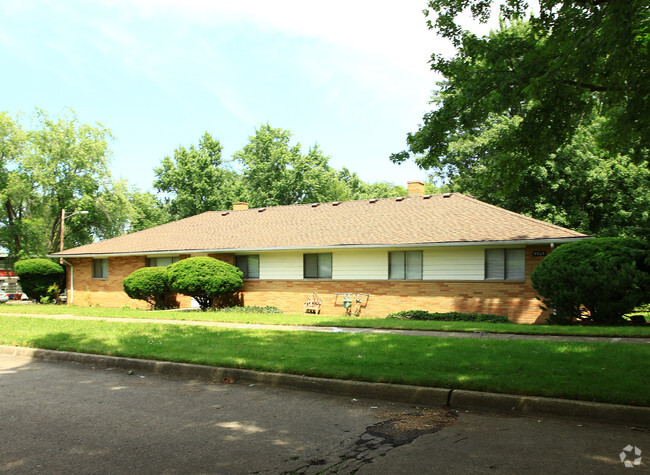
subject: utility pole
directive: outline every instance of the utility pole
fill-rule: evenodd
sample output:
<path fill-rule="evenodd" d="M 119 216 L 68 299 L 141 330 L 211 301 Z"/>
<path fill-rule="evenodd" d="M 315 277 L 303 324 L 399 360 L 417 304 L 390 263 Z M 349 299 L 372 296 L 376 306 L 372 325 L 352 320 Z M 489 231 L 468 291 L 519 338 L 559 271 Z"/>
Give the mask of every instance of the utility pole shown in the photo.
<path fill-rule="evenodd" d="M 65 219 L 69 218 L 76 214 L 88 214 L 89 212 L 85 210 L 73 212 L 66 216 L 65 209 L 61 210 L 60 234 L 60 252 L 63 252 L 64 248 L 65 223 Z M 60 264 L 63 264 L 63 259 L 61 256 L 60 260 Z"/>

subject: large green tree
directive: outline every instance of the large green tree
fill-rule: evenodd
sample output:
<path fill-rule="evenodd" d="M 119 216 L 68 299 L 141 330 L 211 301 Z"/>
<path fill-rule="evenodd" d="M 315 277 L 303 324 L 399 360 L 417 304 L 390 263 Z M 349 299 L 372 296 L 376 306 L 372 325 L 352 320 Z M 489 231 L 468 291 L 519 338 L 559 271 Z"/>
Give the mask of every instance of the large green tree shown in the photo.
<path fill-rule="evenodd" d="M 146 229 L 169 222 L 172 219 L 168 210 L 165 206 L 156 196 L 149 192 L 145 192 L 135 189 L 129 191 L 129 203 L 130 207 L 129 220 L 127 232 L 134 232 Z"/>
<path fill-rule="evenodd" d="M 344 167 L 338 174 L 338 178 L 344 186 L 344 189 L 338 200 L 356 200 L 376 198 L 384 198 L 406 196 L 408 190 L 404 187 L 385 182 L 367 183 L 362 181 L 357 174 Z"/>
<path fill-rule="evenodd" d="M 329 166 L 329 159 L 316 145 L 304 152 L 300 144 L 291 144 L 291 131 L 263 124 L 244 147 L 233 155 L 238 171 L 222 158 L 222 145 L 206 132 L 197 146 L 179 147 L 172 158 L 166 156 L 155 170 L 156 178 L 154 186 L 163 196 L 164 204 L 157 203 L 157 198 L 144 194 L 132 195 L 133 218 L 130 230 L 139 230 L 151 225 L 160 224 L 168 212 L 170 219 L 178 219 L 209 211 L 231 209 L 233 202 L 244 201 L 252 207 L 258 207 L 403 196 L 407 193 L 406 188 L 386 182 L 370 183 L 363 182 L 357 175 L 346 168 L 339 171 Z"/>
<path fill-rule="evenodd" d="M 529 156 L 540 158 L 568 141 L 595 106 L 608 121 L 601 142 L 610 152 L 630 155 L 638 163 L 647 161 L 650 141 L 650 7 L 646 0 L 539 0 L 539 12 L 527 19 L 528 2 L 521 0 L 506 0 L 501 7 L 502 29 L 485 37 L 479 37 L 459 26 L 459 15 L 468 8 L 479 20 L 486 20 L 494 1 L 488 0 L 431 0 L 427 12 L 430 27 L 451 40 L 458 49 L 458 54 L 450 59 L 438 54 L 432 56 L 432 68 L 445 76 L 436 100 L 438 109 L 426 115 L 421 130 L 409 137 L 409 145 L 413 152 L 426 154 L 418 160 L 428 166 L 436 165 L 444 154 L 448 135 L 459 129 L 466 130 L 481 124 L 493 113 L 519 113 L 524 106 L 526 113 L 517 127 L 517 141 Z"/>
<path fill-rule="evenodd" d="M 300 143 L 294 145 L 290 144 L 291 133 L 287 130 L 272 128 L 268 123 L 261 126 L 242 149 L 234 154 L 234 158 L 242 164 L 242 174 L 246 189 L 246 200 L 252 207 L 258 207 L 320 202 L 335 201 L 344 193 L 344 186 L 338 179 L 336 171 L 329 166 L 329 158 L 323 154 L 316 144 L 303 154 Z"/>
<path fill-rule="evenodd" d="M 173 157 L 164 157 L 160 166 L 154 169 L 155 177 L 154 188 L 165 196 L 164 200 L 167 206 L 172 219 L 180 219 L 209 211 L 231 209 L 233 201 L 237 201 L 242 193 L 242 188 L 237 175 L 232 169 L 228 168 L 222 157 L 222 145 L 207 132 L 200 139 L 198 146 L 191 145 L 189 149 L 181 146 L 174 151 Z"/>
<path fill-rule="evenodd" d="M 549 153 L 545 160 L 535 161 L 520 169 L 515 168 L 515 164 L 523 162 L 517 155 L 517 149 L 508 145 L 513 139 L 513 131 L 522 118 L 501 116 L 489 120 L 471 133 L 460 134 L 451 141 L 445 160 L 446 167 L 438 173 L 450 182 L 449 190 L 473 194 L 480 199 L 504 208 L 596 236 L 642 236 L 650 226 L 650 169 L 642 164 L 635 164 L 628 156 L 611 154 L 598 145 L 597 137 L 605 119 L 596 116 L 577 129 L 570 142 Z"/>
<path fill-rule="evenodd" d="M 504 207 L 596 235 L 641 235 L 648 226 L 648 118 L 650 114 L 647 53 L 637 62 L 634 55 L 647 51 L 648 8 L 640 2 L 573 2 L 541 1 L 539 16 L 523 20 L 525 2 L 506 1 L 500 29 L 480 39 L 457 25 L 458 13 L 469 6 L 479 18 L 484 18 L 492 2 L 468 0 L 430 1 L 433 27 L 456 43 L 459 52 L 453 58 L 433 57 L 432 68 L 445 76 L 433 95 L 434 110 L 425 115 L 421 129 L 407 137 L 409 150 L 392 156 L 398 162 L 412 155 L 420 166 L 431 170 L 449 181 L 454 189 L 476 194 L 479 198 Z M 629 24 L 616 22 L 626 15 L 631 15 Z M 609 55 L 621 53 L 619 58 L 613 60 Z M 622 43 L 631 49 L 620 52 Z"/>
<path fill-rule="evenodd" d="M 3 172 L 0 181 L 0 246 L 9 250 L 11 259 L 34 256 L 41 256 L 59 249 L 60 241 L 61 213 L 65 208 L 67 213 L 84 210 L 88 214 L 79 214 L 66 220 L 65 246 L 69 247 L 115 236 L 122 233 L 128 220 L 129 206 L 125 183 L 113 180 L 108 169 L 110 152 L 108 143 L 112 138 L 110 131 L 99 124 L 92 126 L 81 124 L 72 112 L 66 117 L 53 119 L 40 109 L 34 116 L 35 129 L 25 130 L 5 113 L 0 114 L 1 146 Z"/>

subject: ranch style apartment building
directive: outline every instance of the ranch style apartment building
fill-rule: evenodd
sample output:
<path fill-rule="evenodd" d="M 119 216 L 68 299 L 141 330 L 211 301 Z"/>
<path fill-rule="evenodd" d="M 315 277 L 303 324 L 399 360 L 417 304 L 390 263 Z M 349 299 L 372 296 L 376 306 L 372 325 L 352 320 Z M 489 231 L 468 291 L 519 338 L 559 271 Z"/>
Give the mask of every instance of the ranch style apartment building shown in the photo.
<path fill-rule="evenodd" d="M 184 258 L 195 256 L 210 256 L 237 266 L 245 273 L 240 299 L 244 305 L 276 306 L 286 313 L 302 313 L 306 299 L 316 291 L 322 300 L 321 314 L 342 315 L 344 294 L 364 294 L 361 316 L 385 316 L 392 312 L 404 310 L 450 311 L 501 314 L 518 323 L 542 323 L 546 318 L 530 282 L 530 274 L 553 248 L 563 243 L 589 238 L 583 234 L 496 207 L 459 193 L 425 195 L 423 182 L 409 182 L 409 193 L 406 197 L 308 204 L 249 209 L 247 203 L 236 203 L 231 210 L 208 212 L 134 233 L 66 250 L 51 256 L 62 258 L 66 266 L 68 302 L 78 305 L 112 307 L 146 307 L 146 303 L 129 298 L 123 291 L 122 280 L 135 270 L 147 266 L 165 266 Z M 182 309 L 193 304 L 188 296 L 177 296 Z"/>

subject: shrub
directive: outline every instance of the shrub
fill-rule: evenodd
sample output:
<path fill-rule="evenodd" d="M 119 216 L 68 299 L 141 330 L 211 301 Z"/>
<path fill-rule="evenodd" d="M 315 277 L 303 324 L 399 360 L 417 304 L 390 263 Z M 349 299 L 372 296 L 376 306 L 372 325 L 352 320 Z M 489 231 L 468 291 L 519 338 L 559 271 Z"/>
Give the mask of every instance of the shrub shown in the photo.
<path fill-rule="evenodd" d="M 46 295 L 41 297 L 39 301 L 42 304 L 46 304 L 57 303 L 57 299 L 58 299 L 61 293 L 59 286 L 57 284 L 53 284 L 48 287 Z"/>
<path fill-rule="evenodd" d="M 261 307 L 259 306 L 246 306 L 244 307 L 238 306 L 236 307 L 230 307 L 220 308 L 216 311 L 230 313 L 249 313 L 272 314 L 278 314 L 282 313 L 280 309 L 276 307 L 270 306 Z"/>
<path fill-rule="evenodd" d="M 589 321 L 594 323 L 611 324 L 624 323 L 623 315 L 632 311 L 637 307 L 650 301 L 650 243 L 626 238 L 600 238 L 564 244 L 554 251 L 540 263 L 531 276 L 532 285 L 541 296 L 542 308 L 554 310 L 549 322 L 567 324 L 578 321 Z"/>
<path fill-rule="evenodd" d="M 166 268 L 162 267 L 145 267 L 135 271 L 123 280 L 123 287 L 125 292 L 130 298 L 143 300 L 150 304 L 153 309 L 163 309 L 177 306 L 175 296 L 169 287 L 166 276 Z"/>
<path fill-rule="evenodd" d="M 243 273 L 236 267 L 216 259 L 208 257 L 193 257 L 181 260 L 167 267 L 166 272 L 168 284 L 172 291 L 193 297 L 199 304 L 201 310 L 206 310 L 212 306 L 212 299 L 236 292 L 243 286 Z"/>
<path fill-rule="evenodd" d="M 40 302 L 43 297 L 51 297 L 51 293 L 47 290 L 52 286 L 63 287 L 65 271 L 61 265 L 48 259 L 42 258 L 20 260 L 14 264 L 14 269 L 20 280 L 20 284 L 23 291 L 30 299 Z"/>
<path fill-rule="evenodd" d="M 457 312 L 436 313 L 420 310 L 411 310 L 392 313 L 386 318 L 400 319 L 442 321 L 462 321 L 477 322 L 500 323 L 508 323 L 509 321 L 507 317 L 502 315 L 484 314 L 469 314 Z"/>

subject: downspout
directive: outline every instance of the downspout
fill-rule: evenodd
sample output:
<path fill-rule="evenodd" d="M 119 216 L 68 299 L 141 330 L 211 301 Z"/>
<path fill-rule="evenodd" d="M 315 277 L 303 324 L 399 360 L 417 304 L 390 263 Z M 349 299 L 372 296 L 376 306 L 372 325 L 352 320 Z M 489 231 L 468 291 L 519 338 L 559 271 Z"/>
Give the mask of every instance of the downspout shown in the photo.
<path fill-rule="evenodd" d="M 62 258 L 62 262 L 67 265 L 70 266 L 70 287 L 68 295 L 67 303 L 72 305 L 73 301 L 74 277 L 74 270 L 73 265 L 69 262 Z"/>

